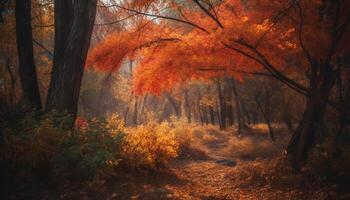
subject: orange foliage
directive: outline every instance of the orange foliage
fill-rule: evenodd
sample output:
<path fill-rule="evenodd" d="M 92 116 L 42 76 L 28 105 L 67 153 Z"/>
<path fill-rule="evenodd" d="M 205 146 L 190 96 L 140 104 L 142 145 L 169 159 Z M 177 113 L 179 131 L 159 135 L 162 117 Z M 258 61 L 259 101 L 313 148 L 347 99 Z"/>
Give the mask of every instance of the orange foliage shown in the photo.
<path fill-rule="evenodd" d="M 210 12 L 220 20 L 222 27 L 202 11 L 191 6 L 186 7 L 173 1 L 166 1 L 165 5 L 177 6 L 186 20 L 194 23 L 205 30 L 187 25 L 170 23 L 166 20 L 155 21 L 147 20 L 147 25 L 140 30 L 118 32 L 110 36 L 102 43 L 93 49 L 88 60 L 88 64 L 100 70 L 116 70 L 126 57 L 137 60 L 137 68 L 133 82 L 135 91 L 139 94 L 148 92 L 158 94 L 165 90 L 169 90 L 178 84 L 190 80 L 207 80 L 215 76 L 222 76 L 226 75 L 239 77 L 241 72 L 250 72 L 263 70 L 260 63 L 261 59 L 255 60 L 248 57 L 251 56 L 256 57 L 256 52 L 239 43 L 240 41 L 250 44 L 260 52 L 272 65 L 289 73 L 300 70 L 300 67 L 309 67 L 302 50 L 299 39 L 299 12 L 296 5 L 291 5 L 289 1 L 277 0 L 272 1 L 264 0 L 247 1 L 225 0 L 214 6 L 215 11 Z M 303 9 L 304 30 L 302 39 L 312 55 L 318 57 L 325 56 L 331 41 L 331 34 L 328 22 L 320 21 L 319 16 L 319 0 L 301 1 L 300 5 Z M 349 38 L 341 44 L 349 45 Z M 156 1 L 144 1 L 145 5 Z M 248 55 L 244 55 L 238 51 L 244 52 Z M 165 38 L 174 38 L 170 41 Z M 288 12 L 288 16 L 282 14 Z M 168 41 L 166 42 L 154 42 L 156 41 Z M 144 4 L 140 3 L 137 8 Z"/>

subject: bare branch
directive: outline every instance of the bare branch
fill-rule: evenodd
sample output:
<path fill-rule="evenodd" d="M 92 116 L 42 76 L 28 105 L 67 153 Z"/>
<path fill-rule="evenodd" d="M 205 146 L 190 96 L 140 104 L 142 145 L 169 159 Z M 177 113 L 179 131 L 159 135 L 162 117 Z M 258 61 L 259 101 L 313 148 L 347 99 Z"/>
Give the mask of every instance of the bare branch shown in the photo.
<path fill-rule="evenodd" d="M 134 13 L 136 14 L 132 14 L 126 17 L 115 21 L 103 23 L 95 24 L 93 25 L 100 26 L 111 25 L 119 23 L 132 17 L 137 15 L 139 14 Z"/>
<path fill-rule="evenodd" d="M 115 3 L 115 7 L 125 10 L 129 12 L 133 12 L 133 13 L 142 15 L 146 16 L 159 18 L 171 20 L 179 22 L 190 25 L 208 34 L 209 34 L 209 31 L 208 31 L 204 28 L 192 22 L 183 20 L 181 19 L 171 17 L 167 16 L 165 16 L 154 14 L 146 13 L 136 10 L 128 8 L 123 7 L 116 4 Z"/>
<path fill-rule="evenodd" d="M 215 21 L 217 25 L 221 28 L 225 28 L 224 27 L 221 23 L 217 17 L 216 17 L 200 3 L 199 0 L 193 0 L 200 8 L 200 9 L 206 13 L 211 19 Z"/>
<path fill-rule="evenodd" d="M 33 42 L 38 46 L 41 48 L 52 57 L 55 55 L 43 45 L 37 41 L 38 40 L 33 39 Z"/>

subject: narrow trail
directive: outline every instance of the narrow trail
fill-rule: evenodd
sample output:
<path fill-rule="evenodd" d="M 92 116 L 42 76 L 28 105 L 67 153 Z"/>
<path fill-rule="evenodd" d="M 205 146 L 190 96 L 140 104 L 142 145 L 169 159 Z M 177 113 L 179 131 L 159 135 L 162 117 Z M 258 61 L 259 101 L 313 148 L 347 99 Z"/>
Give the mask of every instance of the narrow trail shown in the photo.
<path fill-rule="evenodd" d="M 257 197 L 249 194 L 245 191 L 240 191 L 232 181 L 229 175 L 242 166 L 249 164 L 252 160 L 245 160 L 232 153 L 232 134 L 233 133 L 215 130 L 208 130 L 207 134 L 203 134 L 200 132 L 194 134 L 195 138 L 194 139 L 195 143 L 193 146 L 205 152 L 207 158 L 201 158 L 183 159 L 175 161 L 171 166 L 171 169 L 178 179 L 186 180 L 188 184 L 178 187 L 174 186 L 175 193 L 169 197 L 176 197 L 180 199 L 206 199 L 210 200 L 233 199 L 249 199 L 250 197 L 253 199 L 261 199 L 261 196 Z"/>
<path fill-rule="evenodd" d="M 113 195 L 119 199 L 194 199 L 210 200 L 239 199 L 263 199 L 260 192 L 255 191 L 250 193 L 251 187 L 247 186 L 243 191 L 235 184 L 230 175 L 243 166 L 251 163 L 253 159 L 246 159 L 239 157 L 233 153 L 232 147 L 234 142 L 231 133 L 212 129 L 206 131 L 206 135 L 199 131 L 193 133 L 193 140 L 191 146 L 200 151 L 191 155 L 186 158 L 181 158 L 176 160 L 171 163 L 167 173 L 163 174 L 158 174 L 145 180 L 141 177 L 133 177 L 132 185 L 124 184 L 124 192 Z M 265 187 L 257 188 L 254 186 L 253 190 L 263 190 Z M 252 144 L 250 142 L 247 146 Z"/>

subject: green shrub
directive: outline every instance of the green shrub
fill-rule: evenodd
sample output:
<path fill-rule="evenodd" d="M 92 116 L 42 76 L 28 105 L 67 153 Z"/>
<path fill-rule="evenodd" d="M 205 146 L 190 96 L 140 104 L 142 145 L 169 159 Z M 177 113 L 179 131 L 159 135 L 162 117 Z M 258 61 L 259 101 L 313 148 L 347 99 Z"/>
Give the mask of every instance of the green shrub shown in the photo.
<path fill-rule="evenodd" d="M 78 178 L 87 179 L 99 178 L 108 174 L 119 161 L 120 155 L 121 142 L 124 135 L 122 131 L 109 129 L 110 125 L 114 121 L 106 121 L 94 119 L 85 121 L 79 117 L 77 121 L 81 123 L 71 130 L 72 122 L 70 117 L 66 115 L 53 112 L 43 115 L 40 119 L 36 119 L 33 115 L 29 114 L 18 122 L 18 129 L 9 128 L 4 131 L 4 137 L 1 152 L 2 158 L 14 168 L 20 169 L 24 168 L 34 172 L 37 171 L 43 176 L 47 176 L 56 180 L 59 179 Z"/>

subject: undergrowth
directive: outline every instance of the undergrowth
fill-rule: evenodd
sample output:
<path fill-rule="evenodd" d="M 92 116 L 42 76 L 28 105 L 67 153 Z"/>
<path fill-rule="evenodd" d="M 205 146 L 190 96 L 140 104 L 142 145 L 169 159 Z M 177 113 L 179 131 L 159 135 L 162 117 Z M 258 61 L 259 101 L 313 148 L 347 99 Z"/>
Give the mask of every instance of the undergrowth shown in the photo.
<path fill-rule="evenodd" d="M 5 127 L 2 133 L 1 147 L 0 151 L 1 157 L 1 163 L 7 166 L 4 167 L 19 176 L 28 176 L 51 182 L 57 182 L 73 180 L 100 180 L 114 174 L 115 170 L 121 166 L 131 169 L 144 169 L 153 171 L 165 166 L 171 160 L 177 157 L 181 153 L 182 149 L 186 149 L 190 145 L 189 128 L 183 122 L 179 121 L 164 122 L 159 124 L 151 122 L 136 127 L 128 128 L 124 126 L 124 122 L 117 115 L 113 115 L 106 120 L 93 118 L 89 119 L 78 117 L 72 129 L 72 120 L 68 115 L 52 112 L 38 117 L 33 113 L 30 112 L 22 118 L 18 119 L 14 126 Z"/>

